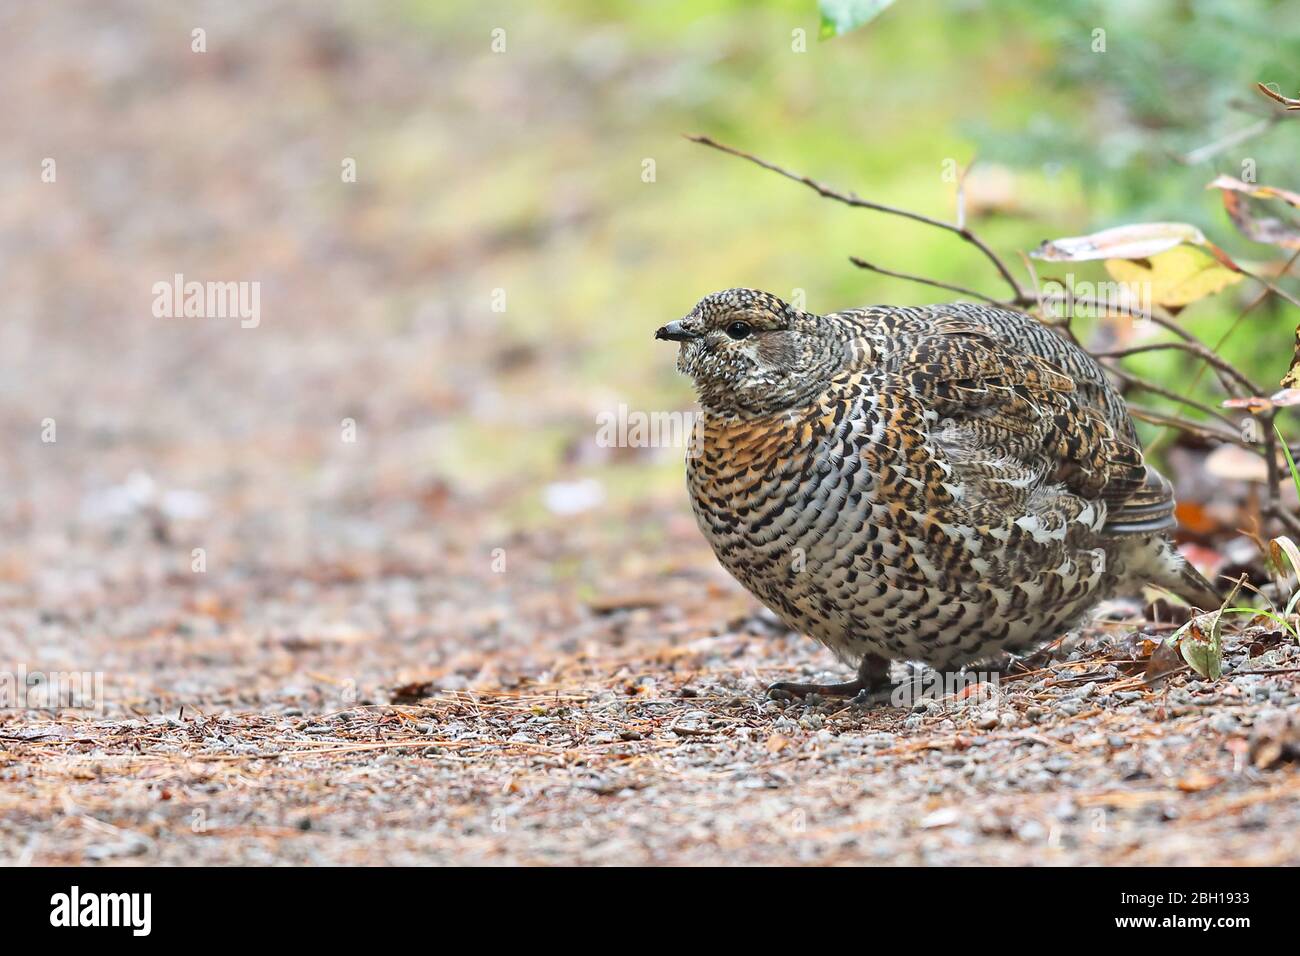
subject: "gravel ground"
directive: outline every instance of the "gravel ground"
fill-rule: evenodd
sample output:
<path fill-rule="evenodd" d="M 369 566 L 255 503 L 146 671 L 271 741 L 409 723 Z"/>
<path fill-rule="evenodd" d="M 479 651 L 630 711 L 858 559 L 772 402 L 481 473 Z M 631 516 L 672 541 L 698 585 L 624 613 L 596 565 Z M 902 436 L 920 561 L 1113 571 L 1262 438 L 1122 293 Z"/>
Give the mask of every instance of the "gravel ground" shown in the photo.
<path fill-rule="evenodd" d="M 319 4 L 284 4 L 275 16 L 229 4 L 200 5 L 213 48 L 204 58 L 188 53 L 194 12 L 180 4 L 10 5 L 0 15 L 0 79 L 14 136 L 0 139 L 0 263 L 7 317 L 0 325 L 0 680 L 21 675 L 22 706 L 0 710 L 0 862 L 7 864 L 755 863 L 1298 864 L 1297 648 L 1264 626 L 1228 635 L 1230 673 L 1215 683 L 1142 676 L 1157 630 L 1138 619 L 1101 625 L 987 693 L 879 707 L 766 700 L 769 681 L 845 677 L 823 649 L 776 626 L 717 566 L 694 527 L 680 482 L 680 452 L 595 448 L 592 412 L 611 405 L 577 384 L 576 333 L 538 337 L 488 311 L 486 293 L 518 258 L 549 274 L 548 236 L 598 218 L 578 167 L 538 228 L 517 234 L 492 222 L 467 236 L 429 228 L 459 214 L 447 187 L 520 150 L 542 128 L 577 128 L 599 83 L 546 83 L 526 56 L 517 83 L 483 82 L 487 50 L 394 22 L 335 18 Z M 149 313 L 151 285 L 181 271 L 199 279 L 259 276 L 265 320 L 253 331 L 219 320 L 160 320 Z M 56 711 L 38 675 L 85 672 L 100 682 Z M 379 169 L 353 192 L 336 191 L 340 155 Z M 34 178 L 43 156 L 59 158 L 58 187 Z M 564 309 L 542 307 L 533 325 L 562 327 Z M 437 76 L 438 109 L 411 77 Z M 619 316 L 651 329 L 662 317 Z"/>
<path fill-rule="evenodd" d="M 7 863 L 383 864 L 570 863 L 1175 864 L 1295 864 L 1300 860 L 1292 835 L 1300 821 L 1300 723 L 1296 716 L 1297 649 L 1261 627 L 1230 640 L 1228 675 L 1210 684 L 1183 672 L 1150 683 L 1127 664 L 1143 641 L 1121 624 L 1099 632 L 1059 659 L 975 692 L 901 707 L 765 700 L 765 683 L 790 676 L 830 677 L 825 652 L 756 615 L 724 616 L 747 601 L 703 570 L 676 574 L 660 596 L 624 593 L 555 613 L 573 616 L 553 647 L 494 641 L 500 621 L 474 624 L 463 643 L 399 633 L 264 639 L 242 647 L 196 637 L 196 620 L 217 610 L 192 611 L 137 642 L 131 687 L 193 688 L 110 702 L 103 717 L 83 712 L 10 714 L 0 726 L 0 859 Z M 418 576 L 353 581 L 381 605 L 395 593 L 419 605 L 432 597 Z M 398 664 L 426 656 L 449 660 L 442 668 Z M 376 683 L 386 671 L 401 681 Z"/>

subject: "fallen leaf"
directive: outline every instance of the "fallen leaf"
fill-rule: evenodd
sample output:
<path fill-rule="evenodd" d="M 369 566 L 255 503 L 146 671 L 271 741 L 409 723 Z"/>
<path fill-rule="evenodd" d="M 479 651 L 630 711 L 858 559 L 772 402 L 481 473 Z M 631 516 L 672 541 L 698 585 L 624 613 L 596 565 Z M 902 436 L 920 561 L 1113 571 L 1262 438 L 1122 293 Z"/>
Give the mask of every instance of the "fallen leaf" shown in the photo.
<path fill-rule="evenodd" d="M 1176 785 L 1181 792 L 1199 792 L 1210 788 L 1221 782 L 1221 778 L 1201 771 L 1195 771 L 1179 780 Z"/>
<path fill-rule="evenodd" d="M 960 819 L 960 811 L 955 807 L 946 807 L 931 812 L 921 820 L 920 825 L 921 829 L 928 829 L 939 828 L 952 825 Z"/>
<path fill-rule="evenodd" d="M 1177 650 L 1171 642 L 1162 642 L 1152 651 L 1143 675 L 1144 682 L 1148 684 L 1154 684 L 1182 668 L 1182 664 Z"/>
<path fill-rule="evenodd" d="M 1271 720 L 1256 726 L 1249 739 L 1249 753 L 1250 761 L 1255 767 L 1267 770 L 1284 763 L 1300 762 L 1300 719 L 1294 713 L 1283 716 L 1280 720 Z"/>
<path fill-rule="evenodd" d="M 1219 609 L 1206 613 L 1196 615 L 1172 635 L 1166 643 L 1176 647 L 1183 659 L 1197 674 L 1209 680 L 1216 680 L 1222 675 L 1223 651 L 1222 633 L 1224 613 L 1236 597 L 1245 579 L 1244 573 L 1237 581 Z"/>
<path fill-rule="evenodd" d="M 665 603 L 665 599 L 662 593 L 638 592 L 620 594 L 600 595 L 587 599 L 586 603 L 589 609 L 595 614 L 610 614 L 617 611 L 657 607 Z"/>
<path fill-rule="evenodd" d="M 791 743 L 790 739 L 779 734 L 774 734 L 766 740 L 766 748 L 769 753 L 775 754 L 788 747 Z"/>
<path fill-rule="evenodd" d="M 415 682 L 393 687 L 390 691 L 390 704 L 411 704 L 420 702 L 436 693 L 436 689 L 431 682 Z"/>

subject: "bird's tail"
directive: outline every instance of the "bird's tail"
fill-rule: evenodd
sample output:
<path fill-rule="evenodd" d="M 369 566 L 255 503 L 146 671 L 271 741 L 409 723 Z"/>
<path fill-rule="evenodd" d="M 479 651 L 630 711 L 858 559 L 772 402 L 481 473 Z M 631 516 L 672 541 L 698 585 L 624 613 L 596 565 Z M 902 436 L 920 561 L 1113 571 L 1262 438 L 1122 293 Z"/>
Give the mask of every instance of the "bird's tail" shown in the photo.
<path fill-rule="evenodd" d="M 1161 538 L 1157 561 L 1151 575 L 1151 583 L 1166 589 L 1201 611 L 1217 610 L 1223 605 L 1224 595 L 1178 552 L 1176 548 L 1168 538 Z"/>
<path fill-rule="evenodd" d="M 1178 586 L 1169 588 L 1189 604 L 1203 611 L 1216 610 L 1222 606 L 1225 597 L 1185 558 L 1178 574 Z"/>

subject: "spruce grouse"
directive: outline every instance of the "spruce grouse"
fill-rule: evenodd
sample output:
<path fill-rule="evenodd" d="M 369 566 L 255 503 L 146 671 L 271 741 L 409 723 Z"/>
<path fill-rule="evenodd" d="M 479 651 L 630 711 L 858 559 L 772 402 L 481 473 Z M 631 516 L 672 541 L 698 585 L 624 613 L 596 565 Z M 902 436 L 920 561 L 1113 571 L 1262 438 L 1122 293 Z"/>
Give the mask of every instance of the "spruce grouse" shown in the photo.
<path fill-rule="evenodd" d="M 686 317 L 657 329 L 656 338 L 681 342 L 676 367 L 694 380 L 703 410 L 687 460 L 689 492 L 699 525 L 722 565 L 791 628 L 809 634 L 858 669 L 858 680 L 836 685 L 775 684 L 774 691 L 851 695 L 886 683 L 890 661 L 919 660 L 941 671 L 1031 648 L 1063 635 L 1106 597 L 1158 584 L 1203 609 L 1219 603 L 1214 588 L 1177 553 L 1168 535 L 1175 522 L 1171 485 L 1144 460 L 1126 406 L 1091 356 L 1028 315 L 967 303 L 910 308 L 877 306 L 824 315 L 808 313 L 762 291 L 733 289 L 708 295 Z"/>

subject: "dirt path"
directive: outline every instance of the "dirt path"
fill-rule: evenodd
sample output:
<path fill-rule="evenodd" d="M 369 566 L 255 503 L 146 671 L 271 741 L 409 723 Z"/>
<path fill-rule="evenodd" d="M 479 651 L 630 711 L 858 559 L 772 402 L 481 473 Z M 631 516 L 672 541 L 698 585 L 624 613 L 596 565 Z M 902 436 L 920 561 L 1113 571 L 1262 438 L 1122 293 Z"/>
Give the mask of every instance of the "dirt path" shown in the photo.
<path fill-rule="evenodd" d="M 764 618 L 719 614 L 746 601 L 704 572 L 675 575 L 666 593 L 626 592 L 566 611 L 563 599 L 549 613 L 574 617 L 550 648 L 504 641 L 486 650 L 493 624 L 448 656 L 445 636 L 435 649 L 410 636 L 293 637 L 238 647 L 163 627 L 130 650 L 135 660 L 156 665 L 132 678 L 153 695 L 109 704 L 108 714 L 12 715 L 0 723 L 0 861 L 12 862 L 265 863 L 866 863 L 1271 864 L 1300 862 L 1292 835 L 1300 821 L 1300 729 L 1294 721 L 1297 653 L 1266 634 L 1229 655 L 1238 673 L 1210 686 L 1178 675 L 1153 689 L 1109 661 L 1130 655 L 1129 643 L 1102 637 L 1069 659 L 1001 684 L 996 694 L 863 710 L 843 702 L 767 702 L 761 690 L 773 678 L 817 672 L 828 660 L 811 642 L 776 632 Z M 374 593 L 412 580 L 383 578 L 347 585 Z M 448 659 L 439 669 L 403 663 L 424 653 Z M 383 688 L 368 676 L 388 673 L 395 678 Z"/>
<path fill-rule="evenodd" d="M 1297 653 L 1276 635 L 1233 636 L 1227 677 L 1211 686 L 1179 675 L 1153 688 L 1128 674 L 1126 626 L 1049 668 L 1002 684 L 999 696 L 877 709 L 767 701 L 766 683 L 801 676 L 843 677 L 824 650 L 777 629 L 718 568 L 688 516 L 678 449 L 601 448 L 594 440 L 596 413 L 618 407 L 685 408 L 686 389 L 648 339 L 672 296 L 648 248 L 681 267 L 674 213 L 639 177 L 645 151 L 681 147 L 679 113 L 648 133 L 678 82 L 672 57 L 574 34 L 525 10 L 511 24 L 512 59 L 492 59 L 489 22 L 411 23 L 327 4 L 282 4 L 273 17 L 252 5 L 108 4 L 11 5 L 0 14 L 0 80 L 12 135 L 0 138 L 0 272 L 6 290 L 0 368 L 0 691 L 0 863 L 226 863 L 1298 863 Z M 156 317 L 150 290 L 175 277 L 260 281 L 262 322 Z M 50 675 L 85 674 L 81 709 L 45 710 Z M 658 188 L 688 190 L 689 182 L 666 161 Z M 195 16 L 208 31 L 209 52 L 190 52 Z M 505 285 L 512 312 L 492 311 L 492 290 Z M 344 157 L 358 159 L 358 182 L 339 181 Z M 57 181 L 39 180 L 44 157 L 57 159 Z M 617 293 L 618 314 L 592 308 Z"/>

